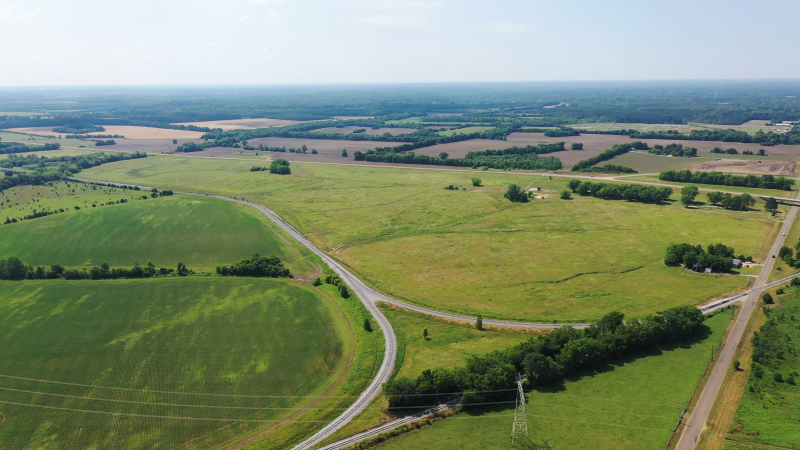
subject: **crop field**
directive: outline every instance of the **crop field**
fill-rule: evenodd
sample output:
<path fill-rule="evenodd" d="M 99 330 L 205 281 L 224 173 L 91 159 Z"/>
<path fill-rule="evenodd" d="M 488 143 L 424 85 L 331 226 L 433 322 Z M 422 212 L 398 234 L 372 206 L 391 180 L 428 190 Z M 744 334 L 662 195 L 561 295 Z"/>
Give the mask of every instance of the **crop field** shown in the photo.
<path fill-rule="evenodd" d="M 734 418 L 726 438 L 737 441 L 749 443 L 744 448 L 757 448 L 759 444 L 773 445 L 782 448 L 797 448 L 800 444 L 800 425 L 798 421 L 800 414 L 800 386 L 787 381 L 793 372 L 796 379 L 800 370 L 800 358 L 795 351 L 789 351 L 778 357 L 781 361 L 779 371 L 773 371 L 765 368 L 765 373 L 760 380 L 751 372 Z M 769 321 L 775 321 L 779 330 L 793 343 L 800 340 L 800 329 L 797 324 L 800 313 L 800 291 L 796 288 L 790 288 L 787 295 L 778 296 L 779 307 L 769 311 L 767 317 Z M 775 378 L 776 373 L 783 375 L 783 380 L 778 382 Z"/>
<path fill-rule="evenodd" d="M 192 125 L 200 127 L 208 127 L 213 129 L 217 128 L 225 130 L 246 129 L 252 129 L 287 126 L 305 122 L 301 121 L 261 118 L 250 118 L 246 119 L 237 119 L 212 121 L 190 122 L 176 123 L 179 125 Z"/>
<path fill-rule="evenodd" d="M 322 249 L 332 254 L 379 290 L 417 304 L 455 312 L 533 321 L 572 321 L 584 323 L 615 309 L 635 316 L 682 304 L 697 304 L 747 287 L 750 277 L 710 277 L 691 275 L 663 265 L 664 250 L 669 243 L 688 242 L 704 245 L 723 241 L 740 252 L 763 258 L 780 223 L 763 211 L 689 210 L 678 204 L 654 205 L 582 197 L 567 201 L 554 197 L 525 204 L 512 204 L 502 197 L 509 183 L 558 191 L 565 188 L 568 178 L 535 177 L 503 172 L 460 172 L 441 170 L 413 170 L 293 163 L 291 177 L 249 171 L 251 161 L 176 158 L 152 158 L 106 165 L 86 170 L 86 177 L 176 188 L 185 191 L 247 196 L 274 209 Z M 442 188 L 450 183 L 466 186 L 467 191 L 449 191 Z M 469 180 L 475 175 L 482 179 L 483 187 L 473 188 Z"/>
<path fill-rule="evenodd" d="M 234 263 L 258 253 L 263 255 L 274 254 L 282 259 L 292 272 L 298 274 L 311 272 L 313 268 L 286 238 L 274 230 L 273 226 L 247 207 L 222 200 L 177 195 L 167 197 L 72 211 L 0 226 L 0 256 L 17 256 L 27 263 L 36 265 L 93 266 L 106 262 L 113 266 L 153 263 L 157 265 L 172 267 L 182 261 L 191 269 L 213 270 L 217 265 Z"/>
<path fill-rule="evenodd" d="M 187 139 L 198 138 L 205 133 L 195 131 L 167 129 L 150 127 L 130 126 L 111 126 L 107 125 L 103 127 L 106 131 L 91 133 L 87 133 L 87 135 L 121 135 L 128 139 L 169 139 L 180 138 Z M 54 132 L 52 127 L 30 127 L 28 128 L 13 128 L 8 131 L 37 135 L 55 136 L 69 134 Z"/>
<path fill-rule="evenodd" d="M 633 356 L 610 364 L 606 367 L 570 378 L 561 383 L 533 391 L 527 395 L 527 416 L 531 441 L 538 444 L 549 443 L 553 449 L 614 449 L 637 450 L 664 448 L 672 436 L 671 430 L 678 423 L 678 403 L 686 406 L 708 364 L 712 346 L 718 346 L 732 316 L 731 310 L 707 319 L 708 332 L 694 343 L 679 345 Z M 444 450 L 505 449 L 510 447 L 510 433 L 514 417 L 514 401 L 509 404 L 464 412 L 389 440 L 379 445 L 377 449 L 435 448 Z M 675 376 L 675 368 L 680 368 L 681 376 Z"/>
<path fill-rule="evenodd" d="M 740 131 L 744 131 L 754 135 L 757 130 L 767 131 L 777 129 L 773 126 L 765 126 L 770 121 L 766 120 L 751 120 L 739 125 L 725 125 L 711 124 L 696 122 L 690 122 L 689 125 L 694 129 L 712 128 L 721 129 L 732 129 Z"/>
<path fill-rule="evenodd" d="M 82 149 L 65 148 L 65 149 L 42 151 L 29 152 L 16 155 L 23 156 L 34 155 L 38 156 L 47 157 L 74 156 L 90 154 L 94 153 L 98 153 L 98 150 L 93 147 L 92 148 Z M 0 154 L 0 160 L 7 158 L 10 154 Z"/>
<path fill-rule="evenodd" d="M 796 158 L 784 156 L 761 156 L 716 154 L 705 152 L 698 152 L 700 156 L 690 158 L 672 157 L 650 154 L 645 151 L 634 151 L 616 157 L 608 161 L 608 163 L 629 167 L 641 173 L 656 173 L 665 170 L 684 170 L 698 164 L 713 164 L 718 158 L 723 162 L 734 161 L 738 164 L 745 162 L 755 164 L 759 161 L 766 163 L 782 162 L 787 163 L 796 163 Z M 731 166 L 732 172 L 740 172 Z M 727 172 L 729 168 L 725 167 L 722 171 Z M 765 172 L 752 172 L 761 174 Z"/>
<path fill-rule="evenodd" d="M 5 448 L 116 448 L 139 449 L 164 448 L 213 448 L 298 413 L 325 392 L 344 381 L 355 348 L 353 332 L 338 304 L 323 293 L 282 280 L 191 277 L 129 281 L 54 281 L 0 282 L 0 322 L 5 331 L 0 339 L 0 407 L 3 417 L 0 436 Z"/>
<path fill-rule="evenodd" d="M 495 128 L 490 126 L 472 126 L 464 128 L 457 129 L 453 129 L 445 131 L 440 131 L 436 134 L 443 136 L 450 136 L 454 134 L 468 134 L 473 133 L 482 132 Z"/>
<path fill-rule="evenodd" d="M 383 135 L 388 133 L 394 136 L 397 135 L 414 133 L 418 130 L 414 128 L 382 128 L 374 129 L 367 127 L 365 132 L 360 134 L 373 135 Z M 329 127 L 312 130 L 313 132 L 347 134 L 353 134 L 353 131 L 357 129 L 364 129 L 364 127 L 352 126 L 347 126 L 345 127 Z"/>

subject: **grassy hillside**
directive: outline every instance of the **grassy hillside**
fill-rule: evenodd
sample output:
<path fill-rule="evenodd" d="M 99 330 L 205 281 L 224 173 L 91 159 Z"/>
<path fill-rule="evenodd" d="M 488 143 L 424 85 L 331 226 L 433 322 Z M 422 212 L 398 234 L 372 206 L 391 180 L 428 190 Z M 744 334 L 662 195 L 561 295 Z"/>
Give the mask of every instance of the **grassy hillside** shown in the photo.
<path fill-rule="evenodd" d="M 678 420 L 678 403 L 687 404 L 708 363 L 712 344 L 717 347 L 732 316 L 732 311 L 727 311 L 706 321 L 709 330 L 699 341 L 691 345 L 676 346 L 645 354 L 640 354 L 546 388 L 527 394 L 527 414 L 530 438 L 538 444 L 547 442 L 555 449 L 588 449 L 607 448 L 631 450 L 659 449 L 665 447 Z M 504 449 L 510 448 L 510 434 L 514 417 L 514 402 L 507 405 L 498 405 L 459 414 L 392 439 L 375 447 L 380 450 L 416 448 L 435 448 L 439 450 Z M 678 367 L 682 376 L 675 376 Z"/>
<path fill-rule="evenodd" d="M 222 200 L 177 195 L 167 197 L 72 211 L 0 226 L 0 256 L 18 256 L 27 263 L 44 265 L 57 264 L 74 266 L 97 265 L 106 262 L 112 265 L 145 264 L 148 260 L 157 265 L 174 266 L 180 261 L 195 270 L 236 262 L 257 252 L 263 255 L 274 254 L 282 258 L 293 272 L 306 272 L 312 269 L 290 242 L 273 229 L 273 225 L 250 208 Z"/>
<path fill-rule="evenodd" d="M 0 282 L 0 371 L 0 440 L 7 449 L 117 448 L 134 449 L 172 448 L 192 440 L 188 448 L 211 448 L 256 429 L 271 427 L 279 420 L 299 413 L 298 408 L 329 399 L 318 397 L 344 381 L 354 353 L 354 334 L 337 303 L 319 291 L 280 280 L 191 277 L 150 280 L 99 282 Z M 336 409 L 339 404 L 325 404 L 325 410 Z"/>
<path fill-rule="evenodd" d="M 778 221 L 764 211 L 747 212 L 688 210 L 676 202 L 665 206 L 586 198 L 563 201 L 553 194 L 565 188 L 568 179 L 497 172 L 394 169 L 293 163 L 291 177 L 249 171 L 252 162 L 157 157 L 107 165 L 87 170 L 86 177 L 229 195 L 245 195 L 276 210 L 322 249 L 331 253 L 378 289 L 417 304 L 461 313 L 536 321 L 591 321 L 615 309 L 634 316 L 682 304 L 694 304 L 747 287 L 751 278 L 726 276 L 717 278 L 689 275 L 663 265 L 664 248 L 672 242 L 688 242 L 705 245 L 721 241 L 742 253 L 764 258 Z M 529 188 L 541 187 L 550 198 L 515 205 L 502 197 L 510 182 Z M 450 191 L 442 188 L 450 184 L 464 185 L 467 191 Z M 470 177 L 481 177 L 483 187 L 472 187 Z"/>

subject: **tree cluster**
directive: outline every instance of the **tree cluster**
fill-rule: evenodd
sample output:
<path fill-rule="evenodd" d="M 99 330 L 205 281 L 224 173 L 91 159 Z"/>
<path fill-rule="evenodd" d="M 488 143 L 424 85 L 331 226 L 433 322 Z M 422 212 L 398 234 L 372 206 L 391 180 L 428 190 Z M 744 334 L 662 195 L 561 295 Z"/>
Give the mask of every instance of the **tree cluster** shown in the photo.
<path fill-rule="evenodd" d="M 107 139 L 114 139 L 123 138 L 126 136 L 116 134 L 112 135 L 108 134 L 109 135 L 66 135 L 65 138 L 68 139 L 90 139 L 94 138 Z M 176 144 L 175 140 L 172 141 Z"/>
<path fill-rule="evenodd" d="M 529 201 L 527 193 L 516 184 L 510 184 L 507 191 L 504 195 L 504 198 L 506 198 L 512 202 L 516 202 L 525 203 Z"/>
<path fill-rule="evenodd" d="M 277 174 L 284 175 L 291 174 L 290 164 L 287 160 L 283 159 L 276 159 L 270 164 L 269 171 L 272 174 Z"/>
<path fill-rule="evenodd" d="M 772 175 L 739 175 L 725 174 L 721 172 L 692 172 L 687 169 L 678 171 L 672 170 L 667 170 L 660 173 L 658 178 L 663 181 L 669 181 L 698 184 L 709 184 L 730 186 L 747 187 L 770 189 L 791 190 L 795 184 L 795 180 L 790 179 L 783 177 L 776 177 Z"/>
<path fill-rule="evenodd" d="M 756 201 L 752 196 L 746 193 L 737 196 L 727 193 L 717 191 L 708 193 L 707 195 L 708 201 L 715 205 L 720 204 L 725 209 L 737 211 L 747 211 L 755 205 Z M 777 203 L 773 198 L 774 205 L 768 201 L 765 205 L 765 209 L 777 209 Z"/>
<path fill-rule="evenodd" d="M 742 261 L 752 260 L 752 257 L 744 255 L 735 256 L 733 247 L 727 246 L 721 243 L 709 245 L 706 251 L 699 245 L 693 245 L 686 243 L 680 244 L 671 244 L 667 247 L 664 262 L 668 266 L 679 266 L 682 264 L 687 268 L 693 268 L 694 264 L 699 263 L 703 269 L 709 268 L 714 272 L 722 273 L 730 271 L 732 267 L 732 259 L 736 258 Z"/>
<path fill-rule="evenodd" d="M 606 164 L 602 166 L 587 167 L 576 171 L 578 172 L 587 173 L 604 173 L 627 174 L 634 174 L 639 172 L 628 167 L 617 165 L 610 164 Z"/>
<path fill-rule="evenodd" d="M 580 161 L 573 166 L 572 171 L 581 171 L 581 170 L 595 165 L 601 162 L 609 160 L 617 156 L 627 153 L 632 150 L 648 150 L 649 146 L 645 143 L 638 141 L 626 144 L 619 144 L 613 145 L 611 149 L 606 150 L 595 157 Z"/>
<path fill-rule="evenodd" d="M 32 152 L 39 151 L 47 151 L 60 149 L 60 143 L 46 143 L 40 146 L 32 146 L 21 143 L 13 142 L 0 142 L 0 154 L 11 154 Z"/>
<path fill-rule="evenodd" d="M 722 149 L 718 147 L 714 147 L 710 152 L 710 153 L 719 154 L 731 154 L 733 155 L 738 154 L 738 150 L 734 148 L 729 148 L 725 150 Z M 752 154 L 752 152 L 749 153 Z"/>
<path fill-rule="evenodd" d="M 116 145 L 116 144 L 115 140 L 111 139 L 112 140 L 96 140 L 95 143 L 96 146 L 103 146 Z"/>
<path fill-rule="evenodd" d="M 13 256 L 6 259 L 0 259 L 0 280 L 46 279 L 89 280 L 132 278 L 149 278 L 163 276 L 186 276 L 192 273 L 183 263 L 178 263 L 177 269 L 165 268 L 158 268 L 149 261 L 146 266 L 141 266 L 137 263 L 131 268 L 112 268 L 106 263 L 87 269 L 69 269 L 59 265 L 53 265 L 48 268 L 37 266 L 29 265 L 21 261 L 18 257 Z"/>
<path fill-rule="evenodd" d="M 676 157 L 697 157 L 697 149 L 693 147 L 685 147 L 681 144 L 677 143 L 672 143 L 665 146 L 658 144 L 654 145 L 653 148 L 649 149 L 647 153 L 659 155 L 668 155 Z"/>
<path fill-rule="evenodd" d="M 647 203 L 660 203 L 669 199 L 673 192 L 672 188 L 646 185 L 630 184 L 595 183 L 588 181 L 583 181 L 576 179 L 572 179 L 568 184 L 568 188 L 582 196 L 592 196 L 609 200 L 622 200 Z"/>
<path fill-rule="evenodd" d="M 202 145 L 192 142 L 189 142 L 182 144 L 175 149 L 174 152 L 182 153 L 195 152 L 203 151 L 205 149 Z"/>
<path fill-rule="evenodd" d="M 752 342 L 754 347 L 753 352 L 752 374 L 754 378 L 750 391 L 759 394 L 768 389 L 770 382 L 781 383 L 796 385 L 800 376 L 796 371 L 788 372 L 787 367 L 791 368 L 790 355 L 796 354 L 796 346 L 788 330 L 796 329 L 797 320 L 792 314 L 788 316 L 780 310 L 767 310 L 768 320 L 752 338 Z"/>
<path fill-rule="evenodd" d="M 341 297 L 346 299 L 350 297 L 351 294 L 345 282 L 336 274 L 330 269 L 326 267 L 325 271 L 326 275 L 325 278 L 325 283 L 335 285 Z"/>
<path fill-rule="evenodd" d="M 289 269 L 285 267 L 279 258 L 273 255 L 261 256 L 255 253 L 252 258 L 243 260 L 230 266 L 216 266 L 216 273 L 223 276 L 269 277 L 276 278 L 283 278 L 291 276 Z"/>
<path fill-rule="evenodd" d="M 72 126 L 64 126 L 53 128 L 53 132 L 57 133 L 66 134 L 74 134 L 78 135 L 83 134 L 106 131 L 104 127 L 96 125 L 88 125 L 88 124 L 79 128 Z"/>
<path fill-rule="evenodd" d="M 704 316 L 700 310 L 691 306 L 680 306 L 625 323 L 623 313 L 612 312 L 594 324 L 582 331 L 567 326 L 533 338 L 503 351 L 496 351 L 484 356 L 471 356 L 463 367 L 426 370 L 416 378 L 397 377 L 383 385 L 383 392 L 387 397 L 391 407 L 436 404 L 461 392 L 471 402 L 477 403 L 515 396 L 515 392 L 501 393 L 505 390 L 515 390 L 517 373 L 524 372 L 531 386 L 538 387 L 645 349 L 657 348 L 661 345 L 692 339 L 702 327 Z"/>
<path fill-rule="evenodd" d="M 560 137 L 577 136 L 581 135 L 579 131 L 575 129 L 567 127 L 560 127 L 554 130 L 552 129 L 546 130 L 544 133 L 545 137 Z"/>

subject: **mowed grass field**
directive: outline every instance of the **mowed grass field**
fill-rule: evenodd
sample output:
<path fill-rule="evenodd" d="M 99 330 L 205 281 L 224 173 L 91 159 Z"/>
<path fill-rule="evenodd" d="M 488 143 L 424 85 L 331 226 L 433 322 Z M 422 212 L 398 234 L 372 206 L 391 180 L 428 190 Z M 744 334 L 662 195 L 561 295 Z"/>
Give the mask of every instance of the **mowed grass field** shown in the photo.
<path fill-rule="evenodd" d="M 732 310 L 707 319 L 708 332 L 693 343 L 675 346 L 648 353 L 641 353 L 613 363 L 602 369 L 585 373 L 548 387 L 533 391 L 526 396 L 528 427 L 531 440 L 538 444 L 549 443 L 553 449 L 616 449 L 633 450 L 660 449 L 666 446 L 678 421 L 678 403 L 687 404 L 708 364 L 712 346 L 717 347 L 732 317 Z M 381 450 L 406 449 L 415 448 L 449 450 L 506 449 L 510 447 L 510 434 L 514 417 L 514 403 L 464 412 L 389 440 L 375 447 Z"/>
<path fill-rule="evenodd" d="M 577 197 L 567 202 L 556 197 L 515 205 L 502 197 L 509 183 L 556 192 L 565 188 L 569 179 L 495 172 L 397 169 L 293 163 L 291 176 L 276 176 L 260 172 L 249 172 L 252 162 L 171 158 L 149 159 L 111 164 L 87 170 L 85 177 L 178 188 L 184 191 L 244 195 L 274 209 L 322 249 L 334 255 L 377 289 L 410 302 L 442 310 L 530 321 L 592 321 L 615 309 L 635 317 L 680 304 L 697 304 L 747 287 L 751 278 L 727 276 L 719 278 L 683 274 L 681 269 L 663 265 L 664 250 L 671 243 L 687 242 L 704 246 L 721 241 L 743 253 L 762 258 L 780 224 L 765 211 L 735 212 L 716 210 L 688 210 L 679 204 L 653 205 Z M 467 187 L 467 191 L 449 191 L 442 188 L 452 183 Z M 471 187 L 470 177 L 481 177 L 483 187 Z"/>
<path fill-rule="evenodd" d="M 258 253 L 264 255 L 273 254 L 281 258 L 294 274 L 310 272 L 314 269 L 295 248 L 292 242 L 277 232 L 273 224 L 250 208 L 223 200 L 181 195 L 171 196 L 67 212 L 0 226 L 0 256 L 17 256 L 27 263 L 36 265 L 93 266 L 106 262 L 113 266 L 130 266 L 137 262 L 143 265 L 150 261 L 159 266 L 173 267 L 179 262 L 184 262 L 191 270 L 205 269 L 212 270 L 218 265 L 234 263 Z M 140 193 L 146 191 L 126 191 Z"/>
<path fill-rule="evenodd" d="M 789 338 L 795 351 L 783 355 L 779 372 L 784 378 L 783 382 L 774 381 L 775 372 L 767 368 L 762 379 L 757 379 L 751 370 L 747 384 L 726 438 L 749 443 L 744 447 L 733 446 L 729 448 L 761 448 L 756 444 L 763 444 L 787 448 L 797 448 L 800 444 L 800 386 L 786 382 L 790 375 L 800 373 L 800 358 L 796 352 L 796 343 L 800 338 L 800 290 L 791 287 L 786 295 L 777 296 L 778 307 L 769 311 L 767 320 L 776 322 L 777 328 Z"/>
<path fill-rule="evenodd" d="M 0 282 L 0 425 L 0 440 L 4 449 L 124 448 L 129 449 L 180 448 L 203 449 L 218 448 L 289 418 L 298 419 L 299 435 L 280 435 L 265 440 L 263 448 L 288 448 L 290 444 L 346 407 L 352 397 L 337 389 L 347 383 L 355 351 L 355 333 L 337 302 L 321 291 L 284 280 L 190 277 L 147 280 Z M 310 416 L 300 417 L 302 407 L 311 407 Z"/>

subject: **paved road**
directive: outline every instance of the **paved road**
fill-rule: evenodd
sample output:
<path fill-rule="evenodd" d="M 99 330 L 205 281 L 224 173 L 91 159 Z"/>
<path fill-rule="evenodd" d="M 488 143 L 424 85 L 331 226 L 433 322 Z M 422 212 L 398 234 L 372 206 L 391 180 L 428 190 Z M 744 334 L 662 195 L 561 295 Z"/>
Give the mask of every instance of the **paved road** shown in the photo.
<path fill-rule="evenodd" d="M 388 380 L 392 373 L 397 351 L 397 342 L 390 323 L 377 306 L 377 302 L 384 302 L 432 316 L 453 320 L 474 322 L 477 318 L 432 310 L 397 300 L 373 290 L 335 260 L 317 248 L 300 233 L 271 210 L 253 202 L 228 197 L 190 193 L 181 194 L 215 198 L 244 204 L 254 208 L 263 214 L 301 244 L 317 255 L 347 283 L 381 327 L 386 345 L 383 361 L 373 381 L 357 400 L 347 410 L 317 433 L 296 446 L 292 450 L 305 450 L 313 447 L 355 418 L 362 411 L 379 395 L 382 384 Z M 710 404 L 703 414 L 705 403 L 713 403 L 733 354 L 733 350 L 740 340 L 746 323 L 753 311 L 753 303 L 763 289 L 786 283 L 797 274 L 769 284 L 765 284 L 775 260 L 768 258 L 751 291 L 722 299 L 718 299 L 700 307 L 705 314 L 747 298 L 739 319 L 721 354 L 718 362 L 691 418 L 686 430 L 697 428 L 697 435 L 689 439 L 696 440 L 710 410 Z M 399 419 L 358 435 L 361 441 L 433 413 L 429 412 L 416 414 L 412 419 Z M 485 319 L 483 324 L 507 327 L 536 328 L 558 328 L 565 324 L 529 323 Z M 782 245 L 797 212 L 798 207 L 792 207 L 769 255 L 776 254 Z M 134 186 L 130 184 L 75 178 L 81 181 Z M 711 394 L 712 379 L 717 383 L 716 388 Z M 721 369 L 721 376 L 718 380 L 714 374 Z M 572 324 L 576 328 L 583 328 L 588 325 Z M 688 432 L 683 433 L 680 446 Z M 143 190 L 151 187 L 138 186 Z M 704 398 L 711 395 L 710 401 Z"/>
<path fill-rule="evenodd" d="M 743 337 L 747 325 L 755 309 L 761 293 L 768 286 L 766 282 L 774 266 L 776 260 L 768 256 L 761 271 L 752 289 L 747 295 L 737 319 L 705 386 L 678 442 L 675 450 L 689 450 L 694 449 L 708 419 L 710 412 L 734 357 L 735 351 Z M 787 238 L 783 235 L 788 234 L 798 210 L 798 206 L 793 206 L 787 215 L 782 227 L 772 247 L 769 255 L 776 255 Z M 773 286 L 781 283 L 769 283 Z M 799 192 L 797 198 L 800 198 Z"/>

